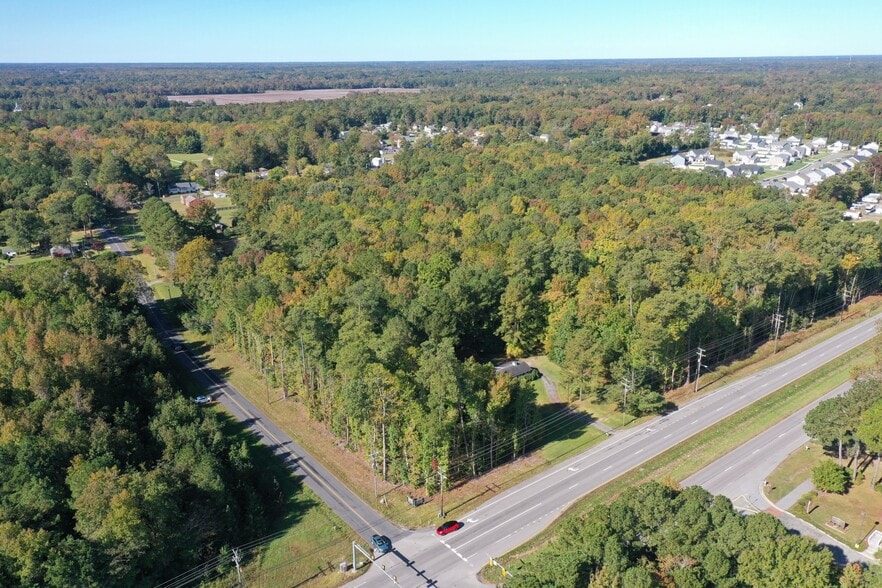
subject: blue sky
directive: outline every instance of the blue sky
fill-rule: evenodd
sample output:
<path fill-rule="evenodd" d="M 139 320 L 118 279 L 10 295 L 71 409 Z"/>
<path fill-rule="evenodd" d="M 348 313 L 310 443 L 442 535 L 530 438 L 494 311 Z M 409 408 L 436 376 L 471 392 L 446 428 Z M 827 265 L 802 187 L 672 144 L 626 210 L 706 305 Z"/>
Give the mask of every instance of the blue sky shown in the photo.
<path fill-rule="evenodd" d="M 134 62 L 369 61 L 533 59 L 574 59 L 820 55 L 882 55 L 882 0 L 855 0 L 845 3 L 811 0 L 793 2 L 744 0 L 737 2 L 676 2 L 657 0 L 574 1 L 554 0 L 400 0 L 396 1 L 316 0 L 254 0 L 245 2 L 190 0 L 137 2 L 133 0 L 1 0 L 0 5 L 0 62 Z"/>

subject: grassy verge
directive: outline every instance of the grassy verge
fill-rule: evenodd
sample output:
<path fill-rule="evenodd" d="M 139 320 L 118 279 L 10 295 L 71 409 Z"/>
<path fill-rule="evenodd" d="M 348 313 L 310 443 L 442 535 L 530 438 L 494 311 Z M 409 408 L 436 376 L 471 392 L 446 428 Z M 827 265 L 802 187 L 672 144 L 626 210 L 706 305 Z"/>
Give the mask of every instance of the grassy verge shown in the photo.
<path fill-rule="evenodd" d="M 882 493 L 871 488 L 868 476 L 873 473 L 873 464 L 871 460 L 863 464 L 864 470 L 859 469 L 858 480 L 845 495 L 807 493 L 789 510 L 792 514 L 851 546 L 861 544 L 860 549 L 867 547 L 863 542 L 866 535 L 878 524 L 882 524 Z M 772 488 L 765 493 L 773 501 L 779 500 L 804 481 L 811 478 L 812 468 L 823 459 L 831 459 L 818 444 L 811 443 L 808 450 L 800 449 L 796 450 L 771 473 L 768 479 Z M 826 524 L 833 517 L 837 517 L 845 521 L 848 525 L 844 531 L 837 529 Z M 812 500 L 811 512 L 806 514 L 806 502 L 808 498 Z"/>
<path fill-rule="evenodd" d="M 869 477 L 859 475 L 857 483 L 851 487 L 848 493 L 842 495 L 810 493 L 803 497 L 790 509 L 791 513 L 846 544 L 860 550 L 866 549 L 865 537 L 882 522 L 882 495 L 870 486 Z M 842 519 L 847 525 L 844 531 L 828 525 L 832 516 Z M 811 513 L 806 513 L 806 501 L 809 497 L 812 501 Z"/>
<path fill-rule="evenodd" d="M 786 387 L 749 406 L 638 467 L 599 488 L 571 507 L 563 516 L 575 515 L 589 510 L 596 505 L 611 501 L 627 488 L 652 480 L 682 480 L 723 456 L 795 411 L 820 397 L 833 388 L 849 379 L 852 369 L 860 364 L 860 359 L 842 356 Z M 553 524 L 536 537 L 500 559 L 504 566 L 516 569 L 519 560 L 539 550 L 555 536 L 557 524 Z M 489 581 L 500 581 L 499 570 L 487 568 L 484 577 Z"/>
<path fill-rule="evenodd" d="M 821 458 L 824 454 L 823 450 L 817 443 L 811 442 L 807 445 L 808 449 L 800 448 L 789 455 L 767 478 L 769 486 L 766 491 L 766 496 L 773 502 L 778 502 L 800 484 L 811 477 L 811 469 Z"/>

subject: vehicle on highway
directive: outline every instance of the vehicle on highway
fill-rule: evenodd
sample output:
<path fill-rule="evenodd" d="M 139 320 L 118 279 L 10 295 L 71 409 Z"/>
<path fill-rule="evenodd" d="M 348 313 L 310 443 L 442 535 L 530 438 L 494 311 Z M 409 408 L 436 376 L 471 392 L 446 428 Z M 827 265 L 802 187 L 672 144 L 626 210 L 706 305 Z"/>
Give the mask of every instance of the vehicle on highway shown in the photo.
<path fill-rule="evenodd" d="M 446 535 L 457 530 L 463 526 L 463 523 L 456 521 L 447 521 L 437 528 L 436 531 L 437 535 L 442 536 Z"/>
<path fill-rule="evenodd" d="M 392 545 L 391 541 L 387 536 L 374 534 L 371 538 L 371 542 L 373 546 L 378 552 L 383 553 L 387 553 L 392 550 Z"/>
<path fill-rule="evenodd" d="M 175 344 L 173 348 L 174 353 L 175 352 L 179 352 L 184 350 L 183 345 L 179 344 Z"/>
<path fill-rule="evenodd" d="M 194 398 L 193 401 L 195 404 L 200 405 L 207 404 L 211 402 L 211 398 L 212 397 L 208 396 L 201 395 Z"/>

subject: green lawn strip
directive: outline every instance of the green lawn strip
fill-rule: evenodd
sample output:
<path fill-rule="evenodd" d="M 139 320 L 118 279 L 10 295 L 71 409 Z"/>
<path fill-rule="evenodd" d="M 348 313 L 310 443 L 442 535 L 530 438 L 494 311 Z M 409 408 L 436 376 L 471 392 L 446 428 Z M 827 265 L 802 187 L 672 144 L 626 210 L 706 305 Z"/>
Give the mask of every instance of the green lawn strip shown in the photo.
<path fill-rule="evenodd" d="M 830 362 L 798 380 L 751 405 L 597 489 L 568 509 L 561 518 L 586 512 L 596 505 L 610 502 L 627 488 L 653 480 L 681 480 L 705 467 L 805 405 L 822 396 L 830 390 L 849 379 L 852 368 L 860 363 L 860 359 L 844 355 Z M 555 536 L 557 526 L 556 522 L 528 542 L 498 560 L 515 572 L 519 560 L 543 547 Z M 498 570 L 485 569 L 486 573 L 499 574 Z"/>
<path fill-rule="evenodd" d="M 561 400 L 565 402 L 572 401 L 572 407 L 588 414 L 592 418 L 612 427 L 621 426 L 621 413 L 615 403 L 599 403 L 590 395 L 584 395 L 582 401 L 578 401 L 578 392 L 569 389 L 565 370 L 546 355 L 530 357 L 526 359 L 528 364 L 535 367 L 555 384 Z"/>
<path fill-rule="evenodd" d="M 847 493 L 842 495 L 810 493 L 802 497 L 789 511 L 799 518 L 813 525 L 824 532 L 850 546 L 860 550 L 867 548 L 864 539 L 875 526 L 877 522 L 882 523 L 882 495 L 870 487 L 869 476 L 858 476 L 858 483 L 853 485 Z M 835 516 L 847 524 L 844 532 L 826 524 Z M 812 499 L 812 508 L 809 514 L 805 513 L 806 498 Z M 872 472 L 872 463 L 868 470 Z"/>
<path fill-rule="evenodd" d="M 182 166 L 184 162 L 188 161 L 198 166 L 204 159 L 210 159 L 210 156 L 204 153 L 186 154 L 176 154 L 168 153 L 166 154 L 173 168 L 178 168 Z"/>
<path fill-rule="evenodd" d="M 800 484 L 811 477 L 811 471 L 825 453 L 817 443 L 809 442 L 807 450 L 800 448 L 789 455 L 767 478 L 769 486 L 766 490 L 766 496 L 773 502 L 778 502 Z"/>

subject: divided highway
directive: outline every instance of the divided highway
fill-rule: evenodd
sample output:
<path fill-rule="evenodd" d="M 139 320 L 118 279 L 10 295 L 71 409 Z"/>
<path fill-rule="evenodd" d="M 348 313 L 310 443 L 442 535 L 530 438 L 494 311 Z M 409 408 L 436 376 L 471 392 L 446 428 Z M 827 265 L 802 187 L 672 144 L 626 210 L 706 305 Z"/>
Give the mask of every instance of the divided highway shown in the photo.
<path fill-rule="evenodd" d="M 733 383 L 683 406 L 676 412 L 649 421 L 638 429 L 616 433 L 601 444 L 505 492 L 469 513 L 452 513 L 466 524 L 462 529 L 444 538 L 435 537 L 431 530 L 415 532 L 397 541 L 394 552 L 383 556 L 380 561 L 401 586 L 480 586 L 475 574 L 493 557 L 504 554 L 537 534 L 563 509 L 586 494 L 776 390 L 794 381 L 835 358 L 860 346 L 875 336 L 880 315 L 876 315 L 781 363 Z M 379 570 L 374 569 L 353 582 L 352 586 L 387 586 L 392 584 Z"/>

